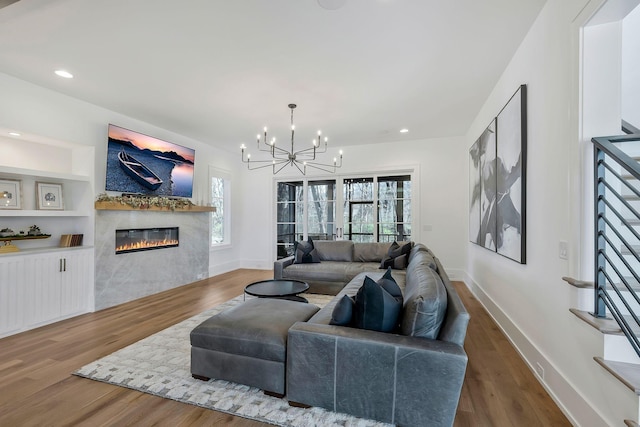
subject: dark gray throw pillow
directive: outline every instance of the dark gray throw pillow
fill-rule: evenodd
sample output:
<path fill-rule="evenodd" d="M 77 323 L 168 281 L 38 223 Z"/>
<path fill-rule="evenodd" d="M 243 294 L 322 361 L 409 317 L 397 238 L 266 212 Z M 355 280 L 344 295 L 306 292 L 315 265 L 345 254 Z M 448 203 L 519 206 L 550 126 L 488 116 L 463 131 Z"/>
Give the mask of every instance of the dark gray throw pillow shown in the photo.
<path fill-rule="evenodd" d="M 295 254 L 294 264 L 311 263 L 319 263 L 320 259 L 316 249 L 314 247 L 312 239 L 309 238 L 307 242 L 302 241 L 294 243 Z"/>
<path fill-rule="evenodd" d="M 330 325 L 344 326 L 348 326 L 351 324 L 353 312 L 354 302 L 352 298 L 345 294 L 337 303 L 333 309 L 332 316 L 330 321 Z"/>
<path fill-rule="evenodd" d="M 384 332 L 390 332 L 395 330 L 398 324 L 399 317 L 402 307 L 402 300 L 395 297 L 391 294 L 381 285 L 366 275 L 363 284 L 355 296 L 354 301 L 352 324 L 356 328 L 372 330 Z"/>
<path fill-rule="evenodd" d="M 402 292 L 396 281 L 392 275 L 392 269 L 388 268 L 384 275 L 376 282 L 381 286 L 391 295 L 402 303 L 403 301 L 403 297 Z"/>
<path fill-rule="evenodd" d="M 394 241 L 390 247 L 387 254 L 383 259 L 379 268 L 384 269 L 390 268 L 395 269 L 405 269 L 408 264 L 408 256 L 411 250 L 411 241 L 401 246 L 396 242 Z"/>

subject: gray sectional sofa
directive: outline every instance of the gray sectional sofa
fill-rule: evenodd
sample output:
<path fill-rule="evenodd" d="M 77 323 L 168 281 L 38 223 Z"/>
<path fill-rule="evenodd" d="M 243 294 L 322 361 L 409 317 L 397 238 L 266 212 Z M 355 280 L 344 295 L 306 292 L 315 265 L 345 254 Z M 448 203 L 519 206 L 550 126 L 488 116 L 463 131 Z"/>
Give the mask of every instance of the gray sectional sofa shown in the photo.
<path fill-rule="evenodd" d="M 379 267 L 381 259 L 389 248 L 388 244 L 366 244 L 347 242 L 314 242 L 320 254 L 321 263 L 293 264 L 289 258 L 275 263 L 274 272 L 276 278 L 289 278 L 307 281 L 311 286 L 310 292 L 336 294 L 332 301 L 306 321 L 296 323 L 288 330 L 286 368 L 286 397 L 290 401 L 404 426 L 451 426 L 454 420 L 466 369 L 467 357 L 463 347 L 469 316 L 440 262 L 424 245 L 418 244 L 411 249 L 406 270 L 393 270 L 392 275 L 402 290 L 404 298 L 400 327 L 398 333 L 387 333 L 330 324 L 334 308 L 343 295 L 354 296 L 362 285 L 365 275 L 377 280 L 385 273 Z"/>
<path fill-rule="evenodd" d="M 355 243 L 351 241 L 324 241 L 320 240 L 313 242 L 321 263 L 294 264 L 294 255 L 274 262 L 274 279 L 292 279 L 305 281 L 310 285 L 309 293 L 316 293 L 330 295 L 335 295 L 341 291 L 344 286 L 360 273 L 371 271 L 378 271 L 381 262 L 387 253 L 391 243 Z M 395 274 L 403 275 L 403 271 L 399 270 Z"/>

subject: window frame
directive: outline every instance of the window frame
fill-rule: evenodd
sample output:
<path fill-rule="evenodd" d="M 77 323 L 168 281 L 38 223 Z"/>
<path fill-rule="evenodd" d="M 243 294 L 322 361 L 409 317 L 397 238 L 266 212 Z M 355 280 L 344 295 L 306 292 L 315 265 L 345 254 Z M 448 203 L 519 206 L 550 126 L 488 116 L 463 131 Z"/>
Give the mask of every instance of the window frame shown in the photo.
<path fill-rule="evenodd" d="M 212 184 L 213 179 L 219 179 L 223 180 L 223 195 L 222 202 L 223 210 L 222 217 L 224 238 L 222 242 L 218 243 L 214 243 L 212 234 L 213 228 L 213 218 L 218 212 L 212 212 L 210 215 L 209 226 L 210 230 L 209 245 L 211 251 L 230 248 L 232 245 L 231 234 L 231 186 L 232 188 L 231 172 L 209 165 L 208 178 L 207 201 L 210 206 L 214 206 L 212 194 Z"/>
<path fill-rule="evenodd" d="M 275 177 L 273 181 L 274 195 L 272 201 L 275 221 L 272 221 L 273 233 L 272 244 L 273 259 L 277 259 L 277 195 L 278 183 L 282 182 L 303 181 L 303 197 L 302 204 L 304 208 L 303 216 L 304 220 L 303 227 L 303 238 L 308 239 L 308 220 L 307 211 L 309 204 L 307 191 L 309 183 L 327 180 L 335 180 L 336 185 L 334 198 L 335 208 L 334 228 L 339 240 L 346 240 L 347 233 L 345 229 L 344 215 L 345 201 L 343 193 L 343 187 L 345 182 L 350 179 L 372 178 L 374 187 L 373 208 L 374 219 L 375 239 L 379 240 L 378 231 L 379 226 L 378 209 L 378 179 L 400 176 L 409 176 L 411 183 L 410 213 L 411 219 L 411 241 L 419 238 L 420 220 L 417 210 L 420 203 L 420 169 L 419 164 L 405 169 L 382 169 L 375 172 L 356 172 L 337 175 L 329 175 L 294 177 L 289 176 Z M 409 224 L 405 220 L 403 223 Z"/>

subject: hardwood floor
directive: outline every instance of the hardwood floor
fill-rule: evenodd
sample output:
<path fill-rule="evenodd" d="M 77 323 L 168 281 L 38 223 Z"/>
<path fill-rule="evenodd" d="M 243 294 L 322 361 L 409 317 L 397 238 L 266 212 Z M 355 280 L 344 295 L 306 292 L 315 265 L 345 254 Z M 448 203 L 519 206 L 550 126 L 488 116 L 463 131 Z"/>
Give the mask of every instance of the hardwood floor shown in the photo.
<path fill-rule="evenodd" d="M 133 425 L 187 426 L 192 425 L 259 426 L 265 424 L 74 376 L 72 372 L 84 365 L 240 294 L 247 283 L 272 277 L 272 271 L 256 270 L 238 270 L 98 312 L 84 315 L 0 340 L 0 426 Z M 469 357 L 467 373 L 455 422 L 455 426 L 570 426 L 569 422 L 540 385 L 494 322 L 462 283 L 454 283 L 471 316 L 465 347 Z"/>

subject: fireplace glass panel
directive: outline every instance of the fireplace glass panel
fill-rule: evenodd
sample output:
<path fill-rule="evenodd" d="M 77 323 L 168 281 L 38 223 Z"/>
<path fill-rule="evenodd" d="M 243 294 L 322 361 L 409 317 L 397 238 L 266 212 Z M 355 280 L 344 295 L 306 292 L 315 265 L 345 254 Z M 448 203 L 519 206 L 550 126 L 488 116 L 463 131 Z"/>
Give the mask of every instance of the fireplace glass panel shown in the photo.
<path fill-rule="evenodd" d="M 179 246 L 179 227 L 164 227 L 162 228 L 126 229 L 116 230 L 116 244 L 115 253 L 120 254 L 139 251 L 151 250 L 167 248 Z"/>

